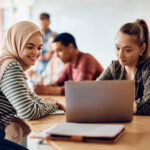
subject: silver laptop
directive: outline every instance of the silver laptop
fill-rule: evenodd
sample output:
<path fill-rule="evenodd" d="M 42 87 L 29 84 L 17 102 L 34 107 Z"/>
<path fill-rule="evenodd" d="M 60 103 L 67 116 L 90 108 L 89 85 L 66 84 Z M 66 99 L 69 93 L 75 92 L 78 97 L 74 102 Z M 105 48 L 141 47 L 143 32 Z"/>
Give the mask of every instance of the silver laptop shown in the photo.
<path fill-rule="evenodd" d="M 105 80 L 102 81 L 85 81 L 73 82 L 71 81 L 65 82 L 66 107 L 66 118 L 67 122 L 91 123 L 122 122 L 129 122 L 132 120 L 133 114 L 133 106 L 135 91 L 134 86 L 135 88 L 135 82 L 130 80 Z"/>

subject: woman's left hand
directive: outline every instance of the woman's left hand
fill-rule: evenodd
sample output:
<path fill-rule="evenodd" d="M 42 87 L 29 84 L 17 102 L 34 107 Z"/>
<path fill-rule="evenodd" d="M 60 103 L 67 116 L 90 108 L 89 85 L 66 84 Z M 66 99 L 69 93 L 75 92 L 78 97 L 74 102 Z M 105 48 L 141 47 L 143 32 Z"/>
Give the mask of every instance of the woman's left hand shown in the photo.
<path fill-rule="evenodd" d="M 133 114 L 136 114 L 137 109 L 136 108 L 136 103 L 134 101 L 133 106 Z"/>

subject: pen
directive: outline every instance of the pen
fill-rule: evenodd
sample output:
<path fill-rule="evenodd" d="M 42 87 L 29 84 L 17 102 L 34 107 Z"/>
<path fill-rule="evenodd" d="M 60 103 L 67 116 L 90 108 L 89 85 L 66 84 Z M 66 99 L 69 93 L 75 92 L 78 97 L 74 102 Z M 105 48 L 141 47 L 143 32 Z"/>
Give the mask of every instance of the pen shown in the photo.
<path fill-rule="evenodd" d="M 56 150 L 64 150 L 54 142 L 50 140 L 46 140 L 46 141 L 50 146 Z"/>

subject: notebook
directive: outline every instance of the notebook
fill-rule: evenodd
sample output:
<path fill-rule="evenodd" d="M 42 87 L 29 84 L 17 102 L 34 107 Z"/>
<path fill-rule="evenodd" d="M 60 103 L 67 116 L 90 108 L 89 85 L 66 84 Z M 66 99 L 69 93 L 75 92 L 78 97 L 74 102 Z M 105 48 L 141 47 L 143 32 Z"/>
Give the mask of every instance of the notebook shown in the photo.
<path fill-rule="evenodd" d="M 87 142 L 93 142 L 100 143 L 98 142 L 109 143 L 113 143 L 117 141 L 125 131 L 125 126 L 123 125 L 117 125 L 99 124 L 94 124 L 76 123 L 62 123 L 60 124 L 55 126 L 49 129 L 37 134 L 36 136 L 33 136 L 33 138 L 39 138 L 49 140 L 61 140 L 68 141 Z"/>
<path fill-rule="evenodd" d="M 83 81 L 75 82 L 71 81 L 65 82 L 66 107 L 66 118 L 67 122 L 89 123 L 93 123 L 122 122 L 129 122 L 132 120 L 133 116 L 133 107 L 134 97 L 135 89 L 134 91 L 135 82 L 130 80 L 107 80 L 103 81 Z"/>

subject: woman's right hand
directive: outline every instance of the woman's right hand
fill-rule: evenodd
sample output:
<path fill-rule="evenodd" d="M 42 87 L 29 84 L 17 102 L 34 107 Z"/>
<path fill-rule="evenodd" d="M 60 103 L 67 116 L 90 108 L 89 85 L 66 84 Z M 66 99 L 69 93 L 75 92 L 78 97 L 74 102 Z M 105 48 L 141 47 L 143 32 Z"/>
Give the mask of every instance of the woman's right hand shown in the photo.
<path fill-rule="evenodd" d="M 58 106 L 58 109 L 64 110 L 65 113 L 66 111 L 66 107 L 62 104 L 60 102 L 56 101 L 56 105 Z"/>

